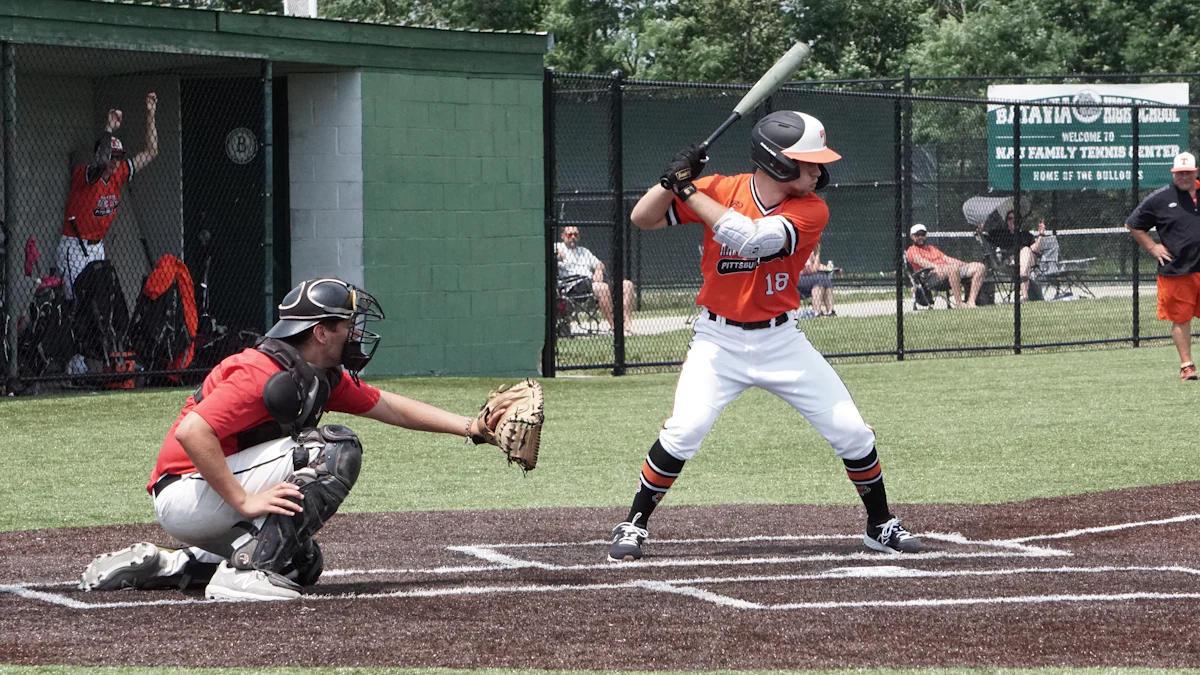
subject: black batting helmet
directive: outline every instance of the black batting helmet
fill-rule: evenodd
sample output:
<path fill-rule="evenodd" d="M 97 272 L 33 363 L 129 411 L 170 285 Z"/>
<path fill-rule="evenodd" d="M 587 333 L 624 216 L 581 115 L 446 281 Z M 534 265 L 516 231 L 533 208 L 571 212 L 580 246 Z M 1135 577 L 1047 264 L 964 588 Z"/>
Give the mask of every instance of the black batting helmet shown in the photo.
<path fill-rule="evenodd" d="M 842 156 L 827 147 L 824 125 L 811 115 L 794 111 L 779 111 L 763 117 L 753 128 L 751 134 L 751 161 L 772 178 L 781 182 L 789 182 L 799 177 L 800 170 L 797 161 L 819 164 L 822 173 L 816 187 L 822 188 L 828 183 L 829 175 L 824 165 L 838 160 Z"/>
<path fill-rule="evenodd" d="M 374 297 L 346 282 L 335 278 L 324 278 L 304 281 L 290 291 L 279 305 L 279 321 L 267 332 L 266 337 L 283 338 L 297 335 L 327 319 L 345 319 L 351 321 L 350 334 L 343 350 L 342 363 L 356 381 L 359 373 L 371 359 L 381 337 L 368 329 L 368 321 L 383 320 L 384 314 Z"/>

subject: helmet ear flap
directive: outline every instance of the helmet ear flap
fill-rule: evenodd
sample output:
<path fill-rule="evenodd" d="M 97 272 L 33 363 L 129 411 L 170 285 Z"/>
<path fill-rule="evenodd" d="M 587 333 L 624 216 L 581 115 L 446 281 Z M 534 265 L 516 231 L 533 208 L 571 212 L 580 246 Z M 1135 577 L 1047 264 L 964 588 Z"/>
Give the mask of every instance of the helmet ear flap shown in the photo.
<path fill-rule="evenodd" d="M 825 164 L 819 164 L 820 175 L 816 184 L 815 189 L 821 189 L 827 186 L 830 181 L 830 174 Z"/>

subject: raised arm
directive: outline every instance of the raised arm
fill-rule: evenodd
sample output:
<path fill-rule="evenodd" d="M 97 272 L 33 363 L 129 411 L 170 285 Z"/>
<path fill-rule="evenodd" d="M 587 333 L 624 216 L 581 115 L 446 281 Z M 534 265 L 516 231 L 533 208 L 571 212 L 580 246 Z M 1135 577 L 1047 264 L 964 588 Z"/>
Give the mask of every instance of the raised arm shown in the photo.
<path fill-rule="evenodd" d="M 106 123 L 95 146 L 93 157 L 85 171 L 85 179 L 88 184 L 93 184 L 99 179 L 106 169 L 111 157 L 113 134 L 120 128 L 123 117 L 122 111 L 118 109 L 110 109 L 107 114 Z"/>
<path fill-rule="evenodd" d="M 133 157 L 132 161 L 135 172 L 139 171 L 157 157 L 158 151 L 158 136 L 156 128 L 156 114 L 157 100 L 156 93 L 150 92 L 146 98 L 146 129 L 143 144 L 143 149 Z"/>

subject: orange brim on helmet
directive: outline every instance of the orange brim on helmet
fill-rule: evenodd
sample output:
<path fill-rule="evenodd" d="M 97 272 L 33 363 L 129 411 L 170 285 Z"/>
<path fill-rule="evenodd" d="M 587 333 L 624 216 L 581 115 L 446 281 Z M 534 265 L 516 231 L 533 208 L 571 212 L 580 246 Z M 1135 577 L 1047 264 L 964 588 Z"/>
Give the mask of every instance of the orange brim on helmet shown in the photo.
<path fill-rule="evenodd" d="M 817 150 L 803 151 L 798 151 L 790 149 L 785 149 L 783 154 L 792 159 L 809 163 L 822 164 L 830 163 L 841 159 L 841 155 L 826 147 Z"/>

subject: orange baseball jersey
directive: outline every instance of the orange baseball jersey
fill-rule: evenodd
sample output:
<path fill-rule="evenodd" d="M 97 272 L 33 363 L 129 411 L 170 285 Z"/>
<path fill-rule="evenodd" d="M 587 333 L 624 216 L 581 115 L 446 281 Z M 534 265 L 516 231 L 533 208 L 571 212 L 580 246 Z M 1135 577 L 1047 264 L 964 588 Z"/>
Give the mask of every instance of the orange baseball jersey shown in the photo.
<path fill-rule="evenodd" d="M 93 183 L 88 183 L 86 179 L 87 165 L 80 165 L 73 171 L 63 224 L 63 235 L 70 237 L 77 236 L 90 241 L 97 241 L 103 239 L 112 223 L 121 198 L 121 186 L 132 179 L 134 172 L 132 160 L 126 159 L 119 164 L 107 182 L 99 178 Z M 73 228 L 69 219 L 75 217 L 75 225 Z"/>
<path fill-rule="evenodd" d="M 752 174 L 740 174 L 735 176 L 712 175 L 699 178 L 694 183 L 698 191 L 752 219 L 774 216 L 784 219 L 788 237 L 782 250 L 764 258 L 743 258 L 727 250 L 715 240 L 709 226 L 704 228 L 701 268 L 704 283 L 695 303 L 725 318 L 743 322 L 763 321 L 800 307 L 800 298 L 797 283 L 805 262 L 818 243 L 829 218 L 829 211 L 825 202 L 813 193 L 797 198 L 789 198 L 779 205 L 763 205 L 755 188 Z M 668 224 L 701 223 L 701 219 L 677 197 L 667 213 Z"/>
<path fill-rule="evenodd" d="M 915 255 L 919 255 L 930 264 L 936 266 L 955 264 L 963 265 L 963 262 L 955 258 L 950 257 L 933 245 L 918 246 L 914 244 L 908 247 L 906 251 L 906 257 L 909 262 L 915 266 L 920 266 L 924 263 L 917 263 L 915 259 Z"/>

